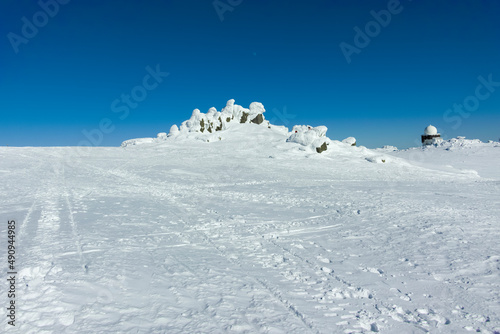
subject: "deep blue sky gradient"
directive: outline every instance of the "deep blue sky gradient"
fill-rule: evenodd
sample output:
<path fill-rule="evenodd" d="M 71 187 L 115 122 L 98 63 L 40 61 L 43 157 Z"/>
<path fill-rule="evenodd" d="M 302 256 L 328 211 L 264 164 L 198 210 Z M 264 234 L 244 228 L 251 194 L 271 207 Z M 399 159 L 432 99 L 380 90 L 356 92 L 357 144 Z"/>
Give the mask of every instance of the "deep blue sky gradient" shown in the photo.
<path fill-rule="evenodd" d="M 266 108 L 266 118 L 290 127 L 296 124 L 327 125 L 329 138 L 339 139 L 354 135 L 360 145 L 371 147 L 394 145 L 402 148 L 419 145 L 419 137 L 428 124 L 434 124 L 446 138 L 462 135 L 471 138 L 500 140 L 500 86 L 466 118 L 453 111 L 444 117 L 446 110 L 474 95 L 479 75 L 500 83 L 500 2 L 492 0 L 436 1 L 401 0 L 401 12 L 391 16 L 391 21 L 348 63 L 339 46 L 343 41 L 354 46 L 355 26 L 363 30 L 368 22 L 375 20 L 369 12 L 387 9 L 389 1 L 297 1 L 245 0 L 224 13 L 222 22 L 211 0 L 88 1 L 74 0 L 60 6 L 58 13 L 25 44 L 20 44 L 16 54 L 7 35 L 12 32 L 22 37 L 23 16 L 32 22 L 35 14 L 42 10 L 37 1 L 5 0 L 0 3 L 0 145 L 19 146 L 74 146 L 86 139 L 82 131 L 97 129 L 102 118 L 110 119 L 115 130 L 104 134 L 98 144 L 104 146 L 119 146 L 123 140 L 139 137 L 151 137 L 189 118 L 194 107 L 204 112 L 213 106 L 220 110 L 231 97 L 246 108 L 253 101 L 262 102 Z M 113 101 L 142 83 L 147 67 L 157 67 L 170 74 L 122 120 L 110 107 Z"/>

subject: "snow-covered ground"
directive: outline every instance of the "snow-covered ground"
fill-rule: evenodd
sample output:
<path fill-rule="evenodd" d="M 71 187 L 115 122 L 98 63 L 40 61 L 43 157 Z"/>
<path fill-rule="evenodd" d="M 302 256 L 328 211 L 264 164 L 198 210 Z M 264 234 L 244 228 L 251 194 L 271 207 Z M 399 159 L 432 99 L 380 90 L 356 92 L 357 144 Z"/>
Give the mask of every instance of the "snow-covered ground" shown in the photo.
<path fill-rule="evenodd" d="M 413 148 L 389 153 L 408 160 L 413 164 L 427 168 L 460 173 L 476 174 L 484 178 L 500 179 L 500 152 L 500 142 L 492 142 L 484 143 L 476 139 L 470 140 L 463 137 L 459 137 L 421 148 Z"/>
<path fill-rule="evenodd" d="M 0 285 L 2 332 L 37 333 L 420 333 L 500 332 L 500 144 L 471 143 L 468 147 L 444 146 L 403 151 L 371 150 L 331 140 L 327 150 L 319 155 L 310 147 L 287 141 L 289 134 L 281 128 L 250 124 L 235 124 L 227 130 L 208 134 L 188 133 L 118 148 L 0 148 L 0 215 L 4 221 L 0 229 L 4 259 L 0 273 L 3 281 L 6 277 L 6 219 L 17 219 L 17 316 L 15 329 L 6 323 L 7 284 Z"/>

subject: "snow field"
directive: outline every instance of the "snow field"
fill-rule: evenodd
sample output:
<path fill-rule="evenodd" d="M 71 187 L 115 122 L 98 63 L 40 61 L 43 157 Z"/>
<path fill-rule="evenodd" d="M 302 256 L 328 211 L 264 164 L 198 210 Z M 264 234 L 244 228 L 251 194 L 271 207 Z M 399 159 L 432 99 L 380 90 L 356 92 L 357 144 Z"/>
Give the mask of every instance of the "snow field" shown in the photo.
<path fill-rule="evenodd" d="M 208 142 L 180 136 L 144 145 L 121 148 L 90 148 L 83 157 L 73 155 L 74 148 L 0 148 L 2 193 L 1 216 L 17 218 L 19 228 L 18 333 L 95 333 L 102 332 L 141 333 L 410 333 L 446 333 L 476 331 L 491 333 L 500 331 L 500 310 L 499 177 L 493 162 L 497 157 L 494 146 L 447 151 L 451 157 L 443 161 L 437 151 L 418 161 L 406 158 L 407 151 L 374 151 L 333 141 L 321 155 L 298 143 L 286 143 L 287 132 L 253 124 L 237 124 L 216 140 Z M 388 158 L 384 163 L 370 163 L 382 157 Z M 2 278 L 6 276 L 6 267 L 1 267 Z M 3 331 L 13 331 L 3 322 Z M 479 171 L 464 174 L 463 169 Z"/>

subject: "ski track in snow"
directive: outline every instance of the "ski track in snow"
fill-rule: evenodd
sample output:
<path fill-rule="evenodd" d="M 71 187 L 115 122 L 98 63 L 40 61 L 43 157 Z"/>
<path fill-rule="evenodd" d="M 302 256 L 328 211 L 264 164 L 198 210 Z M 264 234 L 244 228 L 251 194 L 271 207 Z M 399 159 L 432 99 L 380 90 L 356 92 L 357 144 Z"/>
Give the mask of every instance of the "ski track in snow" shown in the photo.
<path fill-rule="evenodd" d="M 17 190 L 2 193 L 6 203 L 2 213 L 18 217 L 18 331 L 24 333 L 80 333 L 103 332 L 142 333 L 444 333 L 476 331 L 493 333 L 500 330 L 500 254 L 498 225 L 500 216 L 498 182 L 477 180 L 467 175 L 430 172 L 424 169 L 409 170 L 407 166 L 381 167 L 359 159 L 353 167 L 343 161 L 331 163 L 297 158 L 297 162 L 254 157 L 257 161 L 210 157 L 210 149 L 195 157 L 174 157 L 179 151 L 102 149 L 68 167 L 65 157 L 69 149 L 32 149 L 24 155 L 11 150 L 0 151 L 16 172 L 8 178 L 0 174 L 5 185 Z M 334 175 L 317 166 L 324 163 L 331 168 L 340 164 Z M 24 163 L 33 165 L 25 174 L 18 171 Z M 27 184 L 32 192 L 22 191 Z"/>

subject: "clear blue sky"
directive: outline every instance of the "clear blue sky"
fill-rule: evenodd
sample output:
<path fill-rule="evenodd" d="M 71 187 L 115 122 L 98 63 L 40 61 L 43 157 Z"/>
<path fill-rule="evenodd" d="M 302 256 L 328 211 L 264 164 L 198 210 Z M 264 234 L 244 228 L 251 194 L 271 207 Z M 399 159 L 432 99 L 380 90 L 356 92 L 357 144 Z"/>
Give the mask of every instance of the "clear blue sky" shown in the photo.
<path fill-rule="evenodd" d="M 204 112 L 213 106 L 220 110 L 231 97 L 246 108 L 253 101 L 262 102 L 266 108 L 266 118 L 290 127 L 295 124 L 327 125 L 329 138 L 339 139 L 354 135 L 360 145 L 371 147 L 394 145 L 402 148 L 417 145 L 424 128 L 431 123 L 447 138 L 462 135 L 471 138 L 499 140 L 500 134 L 500 2 L 495 0 L 441 1 L 430 0 L 414 1 L 348 1 L 198 0 L 103 1 L 91 0 L 41 0 L 50 5 L 44 10 L 36 0 L 2 0 L 0 6 L 1 41 L 0 46 L 0 145 L 19 146 L 61 146 L 76 145 L 86 139 L 83 131 L 97 130 L 102 119 L 108 119 L 113 130 L 93 138 L 101 146 L 119 146 L 123 140 L 139 137 L 151 137 L 189 118 L 194 107 Z M 157 81 L 148 76 L 148 65 L 153 72 L 158 65 L 161 72 L 169 72 Z M 354 51 L 346 59 L 340 43 L 349 44 Z M 357 35 L 356 28 L 372 36 L 368 42 Z M 466 102 L 469 110 L 453 110 L 453 105 Z M 121 101 L 121 96 L 133 93 L 138 100 Z M 479 76 L 494 82 L 487 87 L 479 80 Z M 371 11 L 381 13 L 377 24 Z M 281 118 L 274 110 L 291 115 Z"/>

